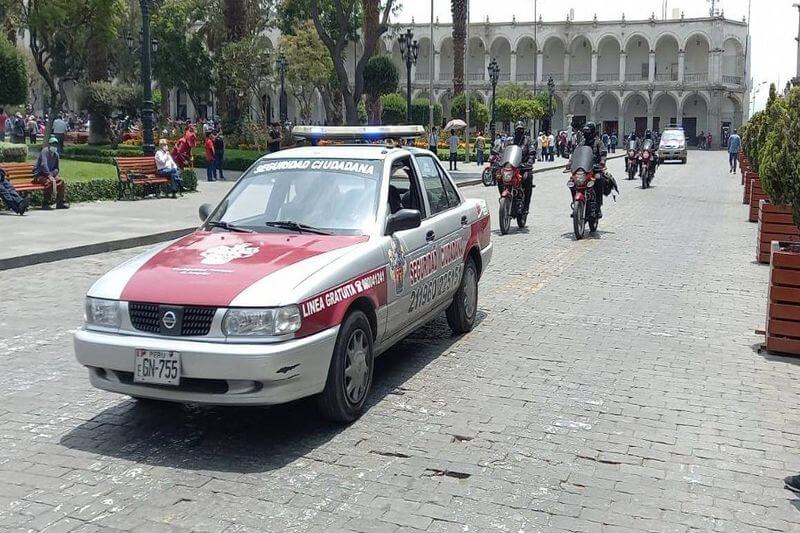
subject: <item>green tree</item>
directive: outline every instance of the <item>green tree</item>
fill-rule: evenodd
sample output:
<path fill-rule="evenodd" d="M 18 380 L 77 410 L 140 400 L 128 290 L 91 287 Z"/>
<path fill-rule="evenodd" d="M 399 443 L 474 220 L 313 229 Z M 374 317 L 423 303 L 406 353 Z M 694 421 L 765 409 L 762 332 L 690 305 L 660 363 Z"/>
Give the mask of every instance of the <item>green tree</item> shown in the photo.
<path fill-rule="evenodd" d="M 470 117 L 469 126 L 472 128 L 477 128 L 484 129 L 489 120 L 489 112 L 487 106 L 482 103 L 474 95 L 470 97 Z M 451 117 L 466 120 L 466 98 L 464 93 L 453 98 L 451 105 Z"/>
<path fill-rule="evenodd" d="M 412 116 L 412 124 L 428 124 L 429 120 L 430 100 L 426 98 L 417 98 L 412 101 L 411 118 Z M 441 104 L 435 103 L 433 111 L 433 122 L 435 126 L 441 124 L 443 111 Z"/>
<path fill-rule="evenodd" d="M 544 111 L 539 101 L 531 99 L 519 100 L 513 101 L 512 108 L 512 115 L 515 120 L 529 121 L 542 118 L 544 115 Z"/>
<path fill-rule="evenodd" d="M 381 96 L 382 110 L 381 120 L 385 124 L 400 124 L 404 122 L 406 118 L 406 100 L 404 96 L 398 93 L 393 93 Z"/>
<path fill-rule="evenodd" d="M 506 123 L 514 120 L 514 116 L 513 111 L 514 101 L 511 99 L 503 97 L 505 98 L 497 98 L 495 102 L 495 117 L 497 122 Z"/>
<path fill-rule="evenodd" d="M 762 136 L 766 139 L 760 153 L 760 165 L 759 174 L 763 186 L 774 203 L 791 206 L 794 222 L 800 229 L 800 153 L 797 149 L 796 142 L 800 133 L 800 87 L 793 87 L 783 99 L 771 94 L 768 107 L 762 116 L 764 121 L 761 129 L 767 131 Z"/>
<path fill-rule="evenodd" d="M 464 79 L 465 77 L 464 66 L 466 43 L 466 30 L 468 13 L 466 0 L 451 0 L 451 9 L 453 24 L 452 34 L 453 42 L 453 93 L 456 97 L 464 92 Z"/>
<path fill-rule="evenodd" d="M 252 100 L 252 96 L 258 93 L 263 86 L 268 83 L 272 70 L 272 56 L 269 49 L 266 37 L 259 35 L 251 35 L 224 45 L 220 52 L 217 66 L 219 79 L 224 81 L 224 93 L 229 96 L 223 116 L 223 123 L 227 134 L 239 134 L 242 129 L 244 111 L 249 109 L 248 103 Z M 231 105 L 231 100 L 236 100 L 236 106 Z M 235 99 L 229 95 L 235 95 Z"/>
<path fill-rule="evenodd" d="M 514 83 L 512 82 L 499 87 L 496 92 L 497 99 L 501 98 L 511 100 L 524 100 L 533 98 L 533 91 L 523 84 Z"/>
<path fill-rule="evenodd" d="M 303 120 L 307 121 L 311 119 L 317 91 L 322 92 L 329 81 L 333 68 L 332 64 L 325 48 L 318 36 L 314 27 L 310 21 L 305 21 L 294 34 L 284 35 L 281 40 L 280 51 L 288 61 L 286 78 L 290 92 L 294 95 L 298 105 L 298 109 Z"/>
<path fill-rule="evenodd" d="M 371 58 L 367 64 L 364 71 L 364 88 L 367 98 L 367 106 L 369 119 L 370 123 L 375 124 L 379 123 L 381 118 L 381 96 L 397 91 L 399 80 L 399 75 L 396 66 L 392 63 L 391 59 L 385 56 L 377 56 Z"/>
<path fill-rule="evenodd" d="M 28 80 L 28 76 L 25 59 L 13 44 L 2 34 L 0 34 L 0 74 L 0 104 L 21 105 L 27 100 Z"/>

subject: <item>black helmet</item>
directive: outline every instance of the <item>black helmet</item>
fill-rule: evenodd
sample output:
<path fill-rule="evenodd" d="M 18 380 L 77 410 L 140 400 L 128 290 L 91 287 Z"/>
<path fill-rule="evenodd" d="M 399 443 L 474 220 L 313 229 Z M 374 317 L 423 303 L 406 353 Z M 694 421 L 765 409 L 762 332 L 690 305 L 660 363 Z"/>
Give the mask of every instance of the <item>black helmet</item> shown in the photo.
<path fill-rule="evenodd" d="M 525 129 L 525 125 L 523 121 L 517 121 L 515 125 L 515 130 L 520 130 L 520 129 L 524 130 Z"/>
<path fill-rule="evenodd" d="M 594 122 L 588 122 L 584 124 L 582 129 L 584 136 L 588 138 L 593 138 L 596 134 L 596 126 Z"/>
<path fill-rule="evenodd" d="M 645 134 L 645 138 L 648 139 L 649 139 L 653 136 L 652 135 L 650 130 L 646 130 Z"/>

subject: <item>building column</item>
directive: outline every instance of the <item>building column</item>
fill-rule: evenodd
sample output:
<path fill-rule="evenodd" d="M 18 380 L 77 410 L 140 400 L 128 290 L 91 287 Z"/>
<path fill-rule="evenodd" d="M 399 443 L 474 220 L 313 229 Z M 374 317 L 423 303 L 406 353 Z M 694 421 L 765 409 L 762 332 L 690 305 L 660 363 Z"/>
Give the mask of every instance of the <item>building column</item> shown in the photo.
<path fill-rule="evenodd" d="M 597 82 L 598 58 L 598 51 L 593 49 L 591 59 L 591 79 L 592 84 Z"/>
<path fill-rule="evenodd" d="M 488 67 L 490 63 L 491 59 L 490 54 L 488 50 L 486 50 L 484 54 L 484 64 L 482 72 L 482 76 L 479 80 L 486 80 L 488 75 Z"/>
<path fill-rule="evenodd" d="M 571 56 L 569 52 L 567 51 L 564 55 L 564 81 L 567 82 L 569 81 L 570 67 Z"/>
<path fill-rule="evenodd" d="M 649 70 L 648 81 L 653 84 L 655 80 L 655 74 L 656 56 L 655 51 L 650 50 L 649 55 Z"/>
<path fill-rule="evenodd" d="M 685 60 L 685 50 L 679 50 L 678 57 L 678 70 L 677 81 L 682 84 L 684 80 Z"/>
<path fill-rule="evenodd" d="M 622 142 L 622 139 L 625 137 L 626 133 L 624 121 L 624 114 L 622 111 L 622 107 L 620 104 L 620 110 L 618 116 L 618 120 L 617 133 L 619 141 L 617 145 L 627 148 L 627 145 Z"/>
<path fill-rule="evenodd" d="M 721 96 L 718 91 L 711 91 L 710 98 L 710 104 L 708 108 L 707 127 L 712 133 L 712 140 L 713 146 L 720 146 L 721 138 Z"/>
<path fill-rule="evenodd" d="M 619 57 L 619 83 L 625 83 L 626 69 L 627 54 L 622 50 Z"/>
<path fill-rule="evenodd" d="M 542 83 L 543 59 L 543 51 L 537 51 L 536 62 L 536 79 L 538 85 Z"/>
<path fill-rule="evenodd" d="M 517 74 L 517 56 L 516 51 L 512 50 L 510 56 L 510 81 L 515 83 Z"/>
<path fill-rule="evenodd" d="M 434 76 L 433 80 L 438 82 L 440 75 L 440 60 L 441 56 L 440 51 L 436 50 L 434 52 Z"/>

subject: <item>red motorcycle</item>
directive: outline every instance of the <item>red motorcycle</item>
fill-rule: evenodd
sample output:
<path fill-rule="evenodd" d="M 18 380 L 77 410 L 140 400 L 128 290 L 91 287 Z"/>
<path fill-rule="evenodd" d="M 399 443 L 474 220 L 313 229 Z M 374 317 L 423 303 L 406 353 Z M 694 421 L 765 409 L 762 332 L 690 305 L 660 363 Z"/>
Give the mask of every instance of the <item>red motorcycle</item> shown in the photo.
<path fill-rule="evenodd" d="M 646 139 L 643 143 L 639 159 L 640 161 L 640 175 L 642 182 L 642 189 L 647 189 L 654 177 L 657 163 L 657 155 L 654 149 L 652 140 Z"/>
<path fill-rule="evenodd" d="M 599 221 L 599 212 L 598 195 L 603 192 L 595 189 L 594 156 L 592 148 L 587 146 L 579 146 L 574 150 L 569 167 L 564 171 L 572 174 L 567 184 L 572 193 L 573 201 L 571 206 L 574 231 L 576 240 L 582 239 L 585 234 L 585 227 L 588 222 L 590 232 L 596 232 Z"/>
<path fill-rule="evenodd" d="M 505 148 L 500 159 L 501 165 L 498 173 L 501 183 L 500 187 L 501 193 L 500 199 L 499 220 L 501 234 L 506 235 L 510 229 L 511 218 L 515 218 L 519 228 L 525 228 L 527 217 L 525 213 L 524 190 L 522 186 L 523 176 L 520 168 L 523 152 L 520 146 L 511 144 Z"/>
<path fill-rule="evenodd" d="M 496 150 L 491 150 L 488 162 L 482 173 L 482 181 L 484 185 L 488 187 L 496 184 L 496 174 L 499 167 L 500 154 Z"/>

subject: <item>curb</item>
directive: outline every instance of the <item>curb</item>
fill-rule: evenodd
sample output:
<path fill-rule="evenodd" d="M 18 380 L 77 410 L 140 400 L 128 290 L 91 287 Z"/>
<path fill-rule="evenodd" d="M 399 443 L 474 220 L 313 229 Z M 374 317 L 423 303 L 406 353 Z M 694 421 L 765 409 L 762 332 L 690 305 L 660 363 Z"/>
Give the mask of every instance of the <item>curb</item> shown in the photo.
<path fill-rule="evenodd" d="M 183 237 L 196 229 L 194 226 L 189 228 L 185 228 L 147 235 L 140 236 L 61 249 L 8 258 L 0 260 L 0 271 L 18 268 L 68 259 L 154 244 Z"/>

